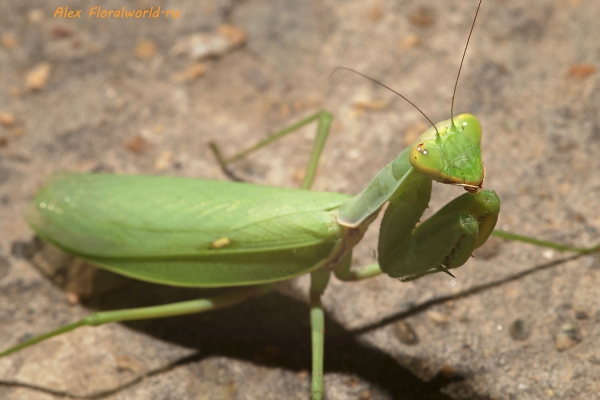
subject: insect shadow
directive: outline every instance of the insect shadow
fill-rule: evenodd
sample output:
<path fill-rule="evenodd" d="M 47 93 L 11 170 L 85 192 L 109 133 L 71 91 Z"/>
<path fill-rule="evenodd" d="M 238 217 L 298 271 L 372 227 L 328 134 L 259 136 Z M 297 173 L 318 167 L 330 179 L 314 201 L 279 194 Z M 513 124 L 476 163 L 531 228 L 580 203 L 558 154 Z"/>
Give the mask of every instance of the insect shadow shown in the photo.
<path fill-rule="evenodd" d="M 128 328 L 176 345 L 197 350 L 196 354 L 187 357 L 178 364 L 194 363 L 213 356 L 221 356 L 250 362 L 254 364 L 299 372 L 305 371 L 311 360 L 310 325 L 306 317 L 308 305 L 287 295 L 276 292 L 233 306 L 207 313 L 159 319 L 122 322 Z M 452 383 L 464 381 L 465 377 L 458 374 L 449 379 L 439 374 L 426 383 L 389 355 L 358 340 L 357 334 L 348 330 L 332 317 L 326 314 L 326 340 L 328 344 L 325 350 L 325 374 L 334 372 L 355 375 L 386 392 L 393 398 L 442 400 L 452 398 L 441 392 L 443 388 Z M 172 287 L 144 282 L 132 279 L 90 266 L 86 264 L 83 275 L 90 276 L 92 289 L 80 302 L 92 312 L 165 304 L 205 297 L 226 291 L 228 289 L 201 289 Z M 42 268 L 42 272 L 57 286 L 64 290 L 66 276 L 72 273 L 75 258 L 35 240 L 30 243 L 20 243 L 16 254 L 31 261 L 40 270 L 39 256 L 48 258 L 48 250 L 53 263 L 61 266 L 51 274 Z M 472 391 L 465 387 L 466 382 L 461 382 L 462 390 Z M 64 259 L 57 263 L 57 257 Z"/>

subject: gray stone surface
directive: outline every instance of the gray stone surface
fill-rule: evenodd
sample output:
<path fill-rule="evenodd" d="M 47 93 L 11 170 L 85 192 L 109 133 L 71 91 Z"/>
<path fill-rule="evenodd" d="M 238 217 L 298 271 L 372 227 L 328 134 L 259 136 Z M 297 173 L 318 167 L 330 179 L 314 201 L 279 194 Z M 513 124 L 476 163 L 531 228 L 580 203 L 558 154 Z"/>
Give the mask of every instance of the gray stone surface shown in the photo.
<path fill-rule="evenodd" d="M 413 132 L 427 127 L 419 113 L 390 93 L 351 73 L 328 74 L 337 66 L 353 67 L 397 89 L 422 107 L 434 121 L 447 119 L 457 68 L 477 4 L 475 0 L 339 1 L 172 1 L 104 2 L 105 9 L 161 7 L 180 11 L 179 19 L 97 19 L 84 16 L 91 6 L 53 1 L 0 2 L 0 112 L 10 113 L 0 130 L 0 348 L 75 320 L 95 309 L 116 309 L 198 297 L 197 291 L 157 287 L 89 272 L 74 260 L 36 245 L 21 213 L 51 172 L 69 170 L 144 173 L 225 179 L 207 148 L 208 140 L 217 140 L 228 154 L 322 107 L 332 111 L 336 117 L 314 189 L 357 193 L 372 176 L 406 146 Z M 493 240 L 451 278 L 442 274 L 406 284 L 384 277 L 354 284 L 331 283 L 324 300 L 327 311 L 326 398 L 331 399 L 600 399 L 600 327 L 598 255 L 576 258 L 523 244 Z M 459 85 L 455 110 L 477 114 L 484 127 L 483 152 L 487 173 L 486 187 L 496 189 L 503 202 L 499 226 L 524 234 L 583 246 L 599 242 L 600 218 L 600 74 L 584 65 L 600 67 L 598 2 L 581 0 L 486 1 L 482 7 Z M 8 400 L 82 398 L 135 399 L 308 399 L 310 367 L 306 279 L 301 279 L 285 291 L 206 315 L 84 328 L 0 360 L 0 398 Z M 312 127 L 237 164 L 233 169 L 247 180 L 268 185 L 296 186 L 311 145 Z M 173 46 L 193 33 L 214 31 L 226 22 L 248 33 L 247 46 L 204 62 L 206 75 L 182 82 L 174 77 L 194 64 L 188 57 L 171 55 Z M 27 74 L 42 62 L 50 63 L 50 74 L 42 89 L 34 92 L 26 87 Z M 377 239 L 375 226 L 355 253 L 355 264 L 371 262 Z M 565 324 L 576 324 L 581 341 L 557 351 L 556 338 Z M 409 322 L 418 336 L 419 344 L 405 344 L 395 335 L 399 321 Z M 462 191 L 436 184 L 433 211 Z M 84 9 L 81 19 L 52 18 L 57 6 Z M 524 340 L 512 340 L 508 327 L 520 318 L 530 330 Z M 156 49 L 140 46 L 145 39 Z"/>

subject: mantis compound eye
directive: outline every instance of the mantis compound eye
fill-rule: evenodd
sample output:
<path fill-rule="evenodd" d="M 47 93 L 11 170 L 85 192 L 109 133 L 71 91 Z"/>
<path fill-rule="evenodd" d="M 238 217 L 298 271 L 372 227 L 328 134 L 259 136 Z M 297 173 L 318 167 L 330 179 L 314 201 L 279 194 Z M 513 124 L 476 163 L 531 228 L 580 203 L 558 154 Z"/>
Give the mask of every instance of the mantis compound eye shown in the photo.
<path fill-rule="evenodd" d="M 434 142 L 428 141 L 417 141 L 411 148 L 409 157 L 410 163 L 417 170 L 427 175 L 440 178 L 442 175 L 446 165 L 446 162 L 442 151 Z"/>
<path fill-rule="evenodd" d="M 474 116 L 470 114 L 461 114 L 454 118 L 455 123 L 460 133 L 473 144 L 479 146 L 481 143 L 482 134 L 482 130 L 481 125 L 478 119 Z"/>

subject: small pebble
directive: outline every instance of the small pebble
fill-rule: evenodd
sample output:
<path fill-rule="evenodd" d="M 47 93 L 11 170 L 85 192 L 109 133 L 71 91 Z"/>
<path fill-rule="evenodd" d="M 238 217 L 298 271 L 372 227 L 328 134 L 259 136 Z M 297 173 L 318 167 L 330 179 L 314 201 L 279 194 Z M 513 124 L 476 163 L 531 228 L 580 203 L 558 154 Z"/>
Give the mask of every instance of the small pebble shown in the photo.
<path fill-rule="evenodd" d="M 594 73 L 596 69 L 594 65 L 590 64 L 578 64 L 570 67 L 569 71 L 569 75 L 573 76 L 574 77 L 582 78 L 590 75 Z"/>
<path fill-rule="evenodd" d="M 403 49 L 409 49 L 418 45 L 421 43 L 421 39 L 417 34 L 411 33 L 405 37 L 400 40 L 400 47 Z"/>
<path fill-rule="evenodd" d="M 516 319 L 509 327 L 509 332 L 512 339 L 520 341 L 528 338 L 530 333 L 529 324 L 525 321 L 521 319 Z"/>
<path fill-rule="evenodd" d="M 184 71 L 177 73 L 172 76 L 172 80 L 176 83 L 184 83 L 192 81 L 199 78 L 205 74 L 207 69 L 205 65 L 201 63 L 194 63 L 186 68 Z"/>
<path fill-rule="evenodd" d="M 435 19 L 433 13 L 431 9 L 425 7 L 421 7 L 411 14 L 409 17 L 410 22 L 414 25 L 420 27 L 426 27 L 432 24 Z"/>
<path fill-rule="evenodd" d="M 42 22 L 44 18 L 44 14 L 43 10 L 39 9 L 31 9 L 28 14 L 28 20 L 29 22 L 34 24 L 38 24 Z"/>
<path fill-rule="evenodd" d="M 546 258 L 548 260 L 552 260 L 554 256 L 554 251 L 552 250 L 544 250 L 542 254 L 544 258 Z"/>
<path fill-rule="evenodd" d="M 173 157 L 171 152 L 167 150 L 163 150 L 165 151 L 162 151 L 158 158 L 155 162 L 154 167 L 155 171 L 162 171 L 166 169 L 171 165 Z"/>
<path fill-rule="evenodd" d="M 443 378 L 448 380 L 452 379 L 456 376 L 456 372 L 454 368 L 450 365 L 445 363 L 439 372 L 439 375 Z"/>
<path fill-rule="evenodd" d="M 8 112 L 0 112 L 0 125 L 4 126 L 5 127 L 11 127 L 15 125 L 16 121 L 16 117 L 12 114 Z"/>
<path fill-rule="evenodd" d="M 305 380 L 308 379 L 309 375 L 308 371 L 306 370 L 301 370 L 296 374 L 297 378 L 301 380 Z"/>
<path fill-rule="evenodd" d="M 17 47 L 18 47 L 18 41 L 17 37 L 13 34 L 9 33 L 4 33 L 1 38 L 2 46 L 9 49 L 13 49 Z"/>
<path fill-rule="evenodd" d="M 41 90 L 45 87 L 48 80 L 50 76 L 51 70 L 51 64 L 47 62 L 41 62 L 28 72 L 26 76 L 26 80 L 25 84 L 28 89 L 34 91 Z"/>
<path fill-rule="evenodd" d="M 575 315 L 578 320 L 588 319 L 589 317 L 589 316 L 586 311 L 582 310 L 578 310 Z"/>
<path fill-rule="evenodd" d="M 81 300 L 80 296 L 76 293 L 71 292 L 67 292 L 66 294 L 69 305 L 74 305 L 79 304 Z"/>
<path fill-rule="evenodd" d="M 204 64 L 198 63 L 196 63 L 189 66 L 186 71 L 186 74 L 189 79 L 196 79 L 206 73 L 206 68 Z"/>
<path fill-rule="evenodd" d="M 218 30 L 218 34 L 228 39 L 233 47 L 241 45 L 245 43 L 247 39 L 246 33 L 241 29 L 234 26 L 228 25 L 221 25 Z"/>
<path fill-rule="evenodd" d="M 353 107 L 356 111 L 362 113 L 368 110 L 371 111 L 379 111 L 384 109 L 389 105 L 388 101 L 382 100 L 375 100 L 368 98 L 363 99 L 359 99 L 354 102 Z"/>
<path fill-rule="evenodd" d="M 450 322 L 447 316 L 441 313 L 434 311 L 428 311 L 427 315 L 433 322 L 439 325 L 446 325 Z"/>
<path fill-rule="evenodd" d="M 381 19 L 383 12 L 380 4 L 375 4 L 374 6 L 369 9 L 369 18 L 374 22 L 375 22 Z"/>
<path fill-rule="evenodd" d="M 600 357 L 596 356 L 597 355 L 593 355 L 588 358 L 588 362 L 589 362 L 595 365 L 600 365 Z"/>
<path fill-rule="evenodd" d="M 115 356 L 115 360 L 118 370 L 123 371 L 138 372 L 142 370 L 142 365 L 138 362 L 132 357 L 128 354 L 119 354 Z"/>
<path fill-rule="evenodd" d="M 573 322 L 562 324 L 559 332 L 556 337 L 555 346 L 558 351 L 563 351 L 573 347 L 583 340 L 579 328 L 577 324 Z"/>
<path fill-rule="evenodd" d="M 419 343 L 419 339 L 417 334 L 411 325 L 407 322 L 403 321 L 400 321 L 393 325 L 393 332 L 398 339 L 404 344 L 413 345 Z"/>
<path fill-rule="evenodd" d="M 125 144 L 125 147 L 131 152 L 135 154 L 141 154 L 148 150 L 150 146 L 150 143 L 140 136 L 138 135 Z"/>
<path fill-rule="evenodd" d="M 354 377 L 352 377 L 345 380 L 344 384 L 349 387 L 356 387 L 358 383 L 358 380 Z"/>
<path fill-rule="evenodd" d="M 135 50 L 135 56 L 140 59 L 149 59 L 153 57 L 157 51 L 157 47 L 155 43 L 150 40 L 146 39 L 137 43 Z"/>
<path fill-rule="evenodd" d="M 247 36 L 245 32 L 239 28 L 228 25 L 222 25 L 216 33 L 197 33 L 181 40 L 174 45 L 172 49 L 172 54 L 177 55 L 187 54 L 191 58 L 198 61 L 208 57 L 218 57 L 244 44 L 247 40 Z"/>
<path fill-rule="evenodd" d="M 42 247 L 42 242 L 38 239 L 35 238 L 29 241 L 16 241 L 12 243 L 11 248 L 11 252 L 12 256 L 20 259 L 24 259 L 31 260 L 34 256 Z"/>
<path fill-rule="evenodd" d="M 57 39 L 62 39 L 67 38 L 73 35 L 73 30 L 67 26 L 57 25 L 52 28 L 51 31 L 52 36 Z"/>
<path fill-rule="evenodd" d="M 295 169 L 292 175 L 292 179 L 298 184 L 300 184 L 303 180 L 305 176 L 306 171 L 305 168 L 299 168 Z"/>

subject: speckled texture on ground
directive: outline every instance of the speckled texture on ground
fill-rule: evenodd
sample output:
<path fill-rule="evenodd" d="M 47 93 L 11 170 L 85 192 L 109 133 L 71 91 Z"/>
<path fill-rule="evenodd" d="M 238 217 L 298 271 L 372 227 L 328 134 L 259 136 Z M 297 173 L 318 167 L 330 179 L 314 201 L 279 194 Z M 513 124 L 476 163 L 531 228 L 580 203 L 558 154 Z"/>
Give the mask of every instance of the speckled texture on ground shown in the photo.
<path fill-rule="evenodd" d="M 0 110 L 17 118 L 4 120 L 0 133 L 0 348 L 75 320 L 94 309 L 116 309 L 198 297 L 198 292 L 129 282 L 113 284 L 113 290 L 95 292 L 81 304 L 71 305 L 62 286 L 44 276 L 35 265 L 58 267 L 74 263 L 46 249 L 30 258 L 33 234 L 21 218 L 27 202 L 53 171 L 72 170 L 143 173 L 225 179 L 207 148 L 208 140 L 217 140 L 228 154 L 320 108 L 329 109 L 336 117 L 314 189 L 357 193 L 381 167 L 402 150 L 412 131 L 426 126 L 419 113 L 390 93 L 350 73 L 329 74 L 337 66 L 350 66 L 394 87 L 421 106 L 434 121 L 447 119 L 457 66 L 477 4 L 475 0 L 336 1 L 242 0 L 102 2 L 105 9 L 161 7 L 180 11 L 179 18 L 127 20 L 86 18 L 91 4 L 54 1 L 0 2 Z M 443 273 L 408 284 L 382 277 L 351 285 L 333 281 L 324 298 L 327 314 L 325 377 L 327 399 L 600 399 L 600 266 L 598 255 L 576 258 L 527 245 L 494 240 L 457 273 L 455 282 Z M 472 39 L 457 96 L 456 111 L 476 114 L 484 125 L 483 152 L 487 173 L 486 187 L 496 189 L 503 202 L 499 226 L 524 234 L 584 246 L 599 241 L 600 224 L 600 71 L 600 52 L 598 47 L 600 2 L 583 0 L 485 1 Z M 135 399 L 308 399 L 310 366 L 306 279 L 300 279 L 291 289 L 221 311 L 194 316 L 81 329 L 0 360 L 0 398 L 7 400 L 80 398 Z M 242 176 L 260 184 L 295 186 L 311 145 L 312 127 L 241 162 L 233 169 Z M 198 31 L 213 32 L 225 22 L 246 31 L 247 46 L 206 62 L 206 75 L 182 82 L 172 77 L 194 64 L 187 56 L 173 56 L 172 46 Z M 559 353 L 554 344 L 563 324 L 572 322 L 580 328 L 581 342 Z M 26 90 L 26 74 L 44 61 L 52 68 L 44 89 L 34 92 Z M 375 226 L 355 253 L 355 264 L 371 262 L 376 242 Z M 420 343 L 402 344 L 396 326 L 401 320 L 413 325 Z M 461 192 L 459 188 L 438 187 L 431 205 L 434 210 Z M 56 19 L 51 16 L 58 6 L 84 9 L 81 19 Z M 531 332 L 524 340 L 512 340 L 508 327 L 520 318 Z"/>

